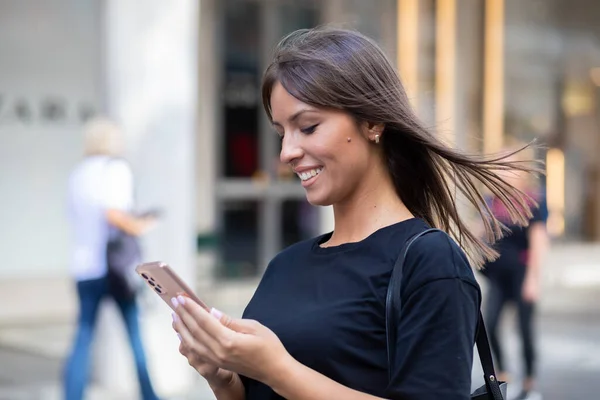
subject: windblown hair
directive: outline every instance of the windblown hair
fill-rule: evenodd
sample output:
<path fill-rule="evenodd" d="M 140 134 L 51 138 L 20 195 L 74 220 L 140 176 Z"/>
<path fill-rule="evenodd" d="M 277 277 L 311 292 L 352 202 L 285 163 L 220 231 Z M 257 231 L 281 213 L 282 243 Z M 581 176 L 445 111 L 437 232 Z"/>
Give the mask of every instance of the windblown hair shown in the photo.
<path fill-rule="evenodd" d="M 488 260 L 493 260 L 498 255 L 489 244 L 502 237 L 504 225 L 492 216 L 480 189 L 485 188 L 504 203 L 513 221 L 525 226 L 531 216 L 527 203 L 527 195 L 507 183 L 496 172 L 504 170 L 541 171 L 530 163 L 506 160 L 513 153 L 488 157 L 467 155 L 447 145 L 421 123 L 412 109 L 398 74 L 378 45 L 368 38 L 355 31 L 323 27 L 295 31 L 284 38 L 275 49 L 272 61 L 264 73 L 262 89 L 262 101 L 268 117 L 272 119 L 270 99 L 273 88 L 278 81 L 293 96 L 303 102 L 315 107 L 341 110 L 348 113 L 358 122 L 384 124 L 381 145 L 397 194 L 414 216 L 422 218 L 430 225 L 444 230 L 455 238 L 476 267 L 481 267 Z M 487 237 L 481 238 L 472 232 L 459 214 L 456 197 L 460 192 L 475 208 L 483 221 Z"/>

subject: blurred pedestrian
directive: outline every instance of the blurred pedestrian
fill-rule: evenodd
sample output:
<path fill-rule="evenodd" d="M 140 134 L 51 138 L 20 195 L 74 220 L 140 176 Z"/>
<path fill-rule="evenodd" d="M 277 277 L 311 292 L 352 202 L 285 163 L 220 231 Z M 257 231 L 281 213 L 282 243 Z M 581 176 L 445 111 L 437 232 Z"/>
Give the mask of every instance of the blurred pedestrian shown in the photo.
<path fill-rule="evenodd" d="M 504 223 L 509 231 L 492 246 L 500 255 L 495 261 L 487 263 L 482 271 L 489 285 L 489 290 L 484 314 L 492 348 L 499 374 L 499 378 L 506 381 L 510 380 L 499 332 L 498 324 L 503 310 L 510 303 L 516 304 L 518 313 L 518 324 L 522 347 L 522 358 L 524 365 L 524 376 L 522 389 L 516 400 L 531 399 L 538 395 L 533 392 L 536 372 L 536 338 L 534 326 L 535 307 L 540 295 L 540 289 L 542 262 L 548 247 L 548 239 L 546 229 L 547 209 L 544 195 L 532 177 L 520 171 L 507 171 L 501 175 L 510 184 L 530 196 L 527 205 L 532 216 L 525 227 L 513 223 L 507 208 L 497 196 L 489 197 L 488 202 L 494 217 Z M 527 154 L 522 152 L 513 154 L 508 160 L 522 163 Z M 515 152 L 519 145 L 506 149 L 508 153 Z"/>
<path fill-rule="evenodd" d="M 122 132 L 111 120 L 96 118 L 85 125 L 85 157 L 70 174 L 68 193 L 70 220 L 73 235 L 73 246 L 70 271 L 76 285 L 79 307 L 77 326 L 73 347 L 64 369 L 64 391 L 66 400 L 82 400 L 88 380 L 91 346 L 100 304 L 103 299 L 108 298 L 115 300 L 125 323 L 134 357 L 141 393 L 144 400 L 157 400 L 149 377 L 138 318 L 139 314 L 135 296 L 126 295 L 111 283 L 107 261 L 107 248 L 112 236 L 121 231 L 133 238 L 147 232 L 155 223 L 155 217 L 136 217 L 133 213 L 133 175 L 129 165 L 122 157 L 124 146 Z"/>
<path fill-rule="evenodd" d="M 334 231 L 287 247 L 271 261 L 241 319 L 232 319 L 214 308 L 209 312 L 183 297 L 173 299 L 175 311 L 173 326 L 182 339 L 180 351 L 208 382 L 218 399 L 272 400 L 285 398 L 320 400 L 343 399 L 464 400 L 470 398 L 472 365 L 481 294 L 463 248 L 480 264 L 494 252 L 468 228 L 459 214 L 453 188 L 459 188 L 484 215 L 474 180 L 491 189 L 506 193 L 505 204 L 514 211 L 513 219 L 526 222 L 526 214 L 516 206 L 525 202 L 516 189 L 498 180 L 495 172 L 501 165 L 529 170 L 526 166 L 498 160 L 469 157 L 443 144 L 436 133 L 427 130 L 415 115 L 394 67 L 375 43 L 358 32 L 328 28 L 295 31 L 280 42 L 264 75 L 262 97 L 266 113 L 281 141 L 280 161 L 291 166 L 303 185 L 308 201 L 314 205 L 334 207 Z M 387 295 L 391 275 L 397 260 L 403 275 L 391 297 L 402 306 L 386 315 Z M 441 228 L 414 241 L 405 259 L 401 251 L 409 241 L 433 226 Z M 497 221 L 491 217 L 488 229 L 492 235 L 500 233 Z M 446 232 L 461 238 L 462 249 Z M 488 378 L 490 386 L 498 381 Z"/>

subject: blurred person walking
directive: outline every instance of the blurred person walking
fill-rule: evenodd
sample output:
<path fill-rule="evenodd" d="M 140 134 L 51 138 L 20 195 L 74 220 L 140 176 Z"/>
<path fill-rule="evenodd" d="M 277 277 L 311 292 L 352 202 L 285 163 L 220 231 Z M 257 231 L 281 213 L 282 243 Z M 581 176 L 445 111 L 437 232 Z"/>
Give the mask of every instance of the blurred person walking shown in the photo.
<path fill-rule="evenodd" d="M 487 200 L 494 217 L 506 225 L 508 231 L 503 238 L 495 242 L 493 248 L 500 254 L 497 259 L 486 264 L 482 271 L 489 284 L 489 291 L 484 315 L 493 353 L 495 357 L 499 379 L 507 381 L 511 378 L 506 369 L 506 363 L 498 325 L 502 312 L 508 303 L 515 303 L 517 307 L 519 332 L 522 344 L 522 358 L 524 365 L 524 377 L 522 390 L 515 400 L 539 398 L 538 394 L 534 392 L 536 368 L 536 336 L 534 330 L 535 305 L 540 295 L 541 270 L 544 256 L 548 248 L 548 238 L 546 228 L 547 210 L 545 198 L 530 176 L 520 171 L 510 171 L 502 174 L 503 179 L 529 196 L 528 206 L 532 214 L 528 224 L 524 226 L 514 224 L 511 220 L 507 208 L 497 196 L 490 196 Z M 514 154 L 508 158 L 515 162 L 523 162 L 526 153 L 514 153 L 519 146 L 514 146 L 506 151 Z"/>
<path fill-rule="evenodd" d="M 152 386 L 147 367 L 138 318 L 139 314 L 134 292 L 126 292 L 126 285 L 120 284 L 108 267 L 107 247 L 120 235 L 133 238 L 147 232 L 155 223 L 155 217 L 138 217 L 133 214 L 133 175 L 129 165 L 121 156 L 124 150 L 122 132 L 111 120 L 96 118 L 85 125 L 85 157 L 74 169 L 70 176 L 68 191 L 69 211 L 73 237 L 73 246 L 71 264 L 71 274 L 75 282 L 79 303 L 79 313 L 73 348 L 64 368 L 64 391 L 66 400 L 82 400 L 88 380 L 90 365 L 90 352 L 100 304 L 103 299 L 112 298 L 116 303 L 125 323 L 130 345 L 133 352 L 141 393 L 144 400 L 158 400 Z M 132 272 L 135 265 L 131 265 Z"/>

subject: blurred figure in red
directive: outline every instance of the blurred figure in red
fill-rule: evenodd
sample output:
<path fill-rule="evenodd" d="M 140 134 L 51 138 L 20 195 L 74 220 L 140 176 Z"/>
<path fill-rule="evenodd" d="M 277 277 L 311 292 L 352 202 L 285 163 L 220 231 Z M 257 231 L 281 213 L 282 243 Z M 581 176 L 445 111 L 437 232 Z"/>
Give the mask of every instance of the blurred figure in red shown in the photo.
<path fill-rule="evenodd" d="M 524 227 L 512 224 L 507 209 L 496 196 L 489 197 L 488 203 L 494 216 L 505 224 L 509 228 L 504 237 L 495 243 L 494 248 L 499 252 L 499 258 L 486 264 L 482 272 L 489 284 L 489 288 L 485 316 L 492 349 L 495 356 L 499 380 L 509 381 L 504 355 L 498 333 L 498 323 L 502 312 L 506 304 L 513 301 L 518 308 L 519 330 L 522 342 L 522 355 L 524 363 L 524 377 L 522 390 L 515 400 L 533 399 L 537 394 L 533 392 L 535 382 L 536 364 L 536 348 L 534 326 L 535 305 L 540 295 L 541 265 L 548 246 L 548 238 L 546 229 L 547 209 L 544 196 L 527 174 L 514 170 L 503 174 L 502 177 L 510 184 L 528 195 L 531 200 L 529 206 L 532 214 L 528 226 Z M 526 151 L 522 151 L 508 159 L 516 162 L 534 158 L 528 156 Z M 509 150 L 517 150 L 520 146 Z"/>

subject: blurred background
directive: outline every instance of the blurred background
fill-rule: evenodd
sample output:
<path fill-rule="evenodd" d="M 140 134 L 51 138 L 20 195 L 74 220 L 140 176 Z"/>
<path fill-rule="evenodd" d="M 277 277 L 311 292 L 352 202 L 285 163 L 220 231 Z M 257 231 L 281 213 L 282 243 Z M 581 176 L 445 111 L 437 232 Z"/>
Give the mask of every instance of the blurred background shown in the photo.
<path fill-rule="evenodd" d="M 455 146 L 475 153 L 499 151 L 509 141 L 538 139 L 548 148 L 537 155 L 548 163 L 543 186 L 547 198 L 552 246 L 544 264 L 543 291 L 537 322 L 540 359 L 539 389 L 546 400 L 596 399 L 600 389 L 600 211 L 600 2 L 593 0 L 29 0 L 0 0 L 0 376 L 0 399 L 59 399 L 61 369 L 71 342 L 77 309 L 74 287 L 68 275 L 70 236 L 67 221 L 66 193 L 69 173 L 82 156 L 82 124 L 93 115 L 106 115 L 118 122 L 127 136 L 127 156 L 135 173 L 136 201 L 141 208 L 158 206 L 166 211 L 159 226 L 143 240 L 146 260 L 165 260 L 193 284 L 202 299 L 237 317 L 241 314 L 270 258 L 285 246 L 332 229 L 331 209 L 308 206 L 302 188 L 278 158 L 279 142 L 265 118 L 260 101 L 260 79 L 272 47 L 286 32 L 327 23 L 357 29 L 378 41 L 398 67 L 417 113 Z M 167 308 L 148 289 L 141 298 L 144 335 L 151 373 L 158 393 L 169 399 L 211 399 L 211 393 L 179 355 Z M 137 384 L 122 322 L 109 302 L 103 308 L 95 342 L 93 377 L 89 399 L 136 399 Z M 520 347 L 510 311 L 504 320 L 512 370 L 518 375 Z M 483 380 L 475 367 L 474 387 Z"/>

